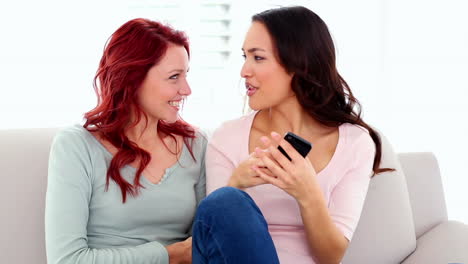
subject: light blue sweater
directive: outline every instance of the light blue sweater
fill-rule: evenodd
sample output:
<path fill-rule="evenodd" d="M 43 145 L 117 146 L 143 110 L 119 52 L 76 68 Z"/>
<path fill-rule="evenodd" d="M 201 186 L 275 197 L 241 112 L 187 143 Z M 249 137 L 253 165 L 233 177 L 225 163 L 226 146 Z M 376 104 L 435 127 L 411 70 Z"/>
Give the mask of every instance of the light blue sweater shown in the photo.
<path fill-rule="evenodd" d="M 57 134 L 53 142 L 50 154 L 45 218 L 46 232 L 46 247 L 48 263 L 61 264 L 69 263 L 78 264 L 118 264 L 122 263 L 139 264 L 168 264 L 168 256 L 165 246 L 185 239 L 190 236 L 192 223 L 198 203 L 205 195 L 205 164 L 204 159 L 207 141 L 206 136 L 198 132 L 193 144 L 193 152 L 197 162 L 193 160 L 185 145 L 178 163 L 169 168 L 159 184 L 153 184 L 143 176 L 139 179 L 144 187 L 137 197 L 127 196 L 127 203 L 122 203 L 121 191 L 118 185 L 111 179 L 108 191 L 105 191 L 106 175 L 112 156 L 96 138 L 81 126 L 77 125 L 63 130 Z M 121 171 L 122 176 L 129 182 L 133 182 L 136 169 L 127 165 Z"/>

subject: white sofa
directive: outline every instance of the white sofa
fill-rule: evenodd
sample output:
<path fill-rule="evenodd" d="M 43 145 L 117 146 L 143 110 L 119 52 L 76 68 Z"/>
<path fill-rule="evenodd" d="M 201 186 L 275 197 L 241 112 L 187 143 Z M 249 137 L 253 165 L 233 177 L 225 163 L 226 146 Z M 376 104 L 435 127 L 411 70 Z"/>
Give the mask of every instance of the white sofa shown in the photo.
<path fill-rule="evenodd" d="M 429 264 L 468 263 L 468 226 L 462 223 L 447 220 L 447 214 L 441 180 L 437 161 L 431 153 L 404 153 L 395 155 L 389 144 L 384 142 L 383 165 L 398 169 L 394 172 L 381 174 L 372 179 L 362 216 L 359 224 L 343 262 L 345 264 L 381 264 L 406 263 Z M 0 232 L 2 236 L 0 243 L 0 263 L 17 264 L 46 263 L 44 240 L 44 208 L 47 177 L 47 166 L 50 143 L 57 129 L 23 129 L 21 130 L 0 130 L 0 169 L 2 176 L 2 186 L 0 194 L 1 212 Z"/>
<path fill-rule="evenodd" d="M 382 167 L 396 168 L 396 171 L 379 174 L 371 180 L 364 207 L 359 223 L 343 261 L 344 264 L 365 264 L 369 263 L 388 264 L 400 263 L 407 264 L 468 264 L 468 225 L 455 221 L 448 221 L 446 206 L 440 172 L 436 158 L 432 153 L 401 153 L 396 155 L 387 140 L 383 137 Z"/>

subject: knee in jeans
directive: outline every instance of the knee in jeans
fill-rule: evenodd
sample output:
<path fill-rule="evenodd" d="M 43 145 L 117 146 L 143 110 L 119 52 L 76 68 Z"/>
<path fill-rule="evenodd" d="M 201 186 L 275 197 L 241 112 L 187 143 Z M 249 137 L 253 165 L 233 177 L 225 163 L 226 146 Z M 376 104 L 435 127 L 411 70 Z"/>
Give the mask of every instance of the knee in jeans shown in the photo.
<path fill-rule="evenodd" d="M 232 187 L 222 187 L 209 194 L 206 198 L 202 200 L 199 206 L 198 211 L 203 211 L 201 212 L 208 213 L 205 211 L 224 211 L 232 209 L 235 209 L 244 204 L 248 204 L 246 199 L 251 200 L 247 193 L 236 188 Z"/>
<path fill-rule="evenodd" d="M 233 187 L 223 187 L 216 190 L 206 197 L 209 199 L 211 199 L 217 202 L 222 202 L 226 201 L 231 202 L 245 199 L 247 195 L 245 192 Z"/>

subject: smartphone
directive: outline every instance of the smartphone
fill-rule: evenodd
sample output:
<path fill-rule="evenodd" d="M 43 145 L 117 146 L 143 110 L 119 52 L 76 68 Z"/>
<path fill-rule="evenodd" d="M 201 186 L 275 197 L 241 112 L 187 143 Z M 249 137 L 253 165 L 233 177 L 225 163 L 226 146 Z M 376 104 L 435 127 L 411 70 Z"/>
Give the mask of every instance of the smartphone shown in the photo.
<path fill-rule="evenodd" d="M 312 144 L 306 140 L 295 134 L 291 132 L 287 132 L 284 137 L 284 139 L 290 143 L 303 157 L 306 157 L 307 155 L 310 151 L 312 147 Z M 278 150 L 287 158 L 291 161 L 291 158 L 281 146 L 278 146 Z"/>

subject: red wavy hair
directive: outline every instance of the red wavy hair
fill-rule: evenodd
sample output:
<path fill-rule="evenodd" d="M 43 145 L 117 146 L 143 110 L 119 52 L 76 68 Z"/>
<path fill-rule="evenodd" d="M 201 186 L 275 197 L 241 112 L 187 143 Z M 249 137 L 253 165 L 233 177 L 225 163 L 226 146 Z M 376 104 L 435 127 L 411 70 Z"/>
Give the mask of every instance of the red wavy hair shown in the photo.
<path fill-rule="evenodd" d="M 94 81 L 94 86 L 98 99 L 98 103 L 96 107 L 83 115 L 86 121 L 83 127 L 92 132 L 97 132 L 119 150 L 112 158 L 106 177 L 106 192 L 111 179 L 118 184 L 121 190 L 123 203 L 125 203 L 128 194 L 132 196 L 138 196 L 139 188 L 143 187 L 140 182 L 142 172 L 151 160 L 151 155 L 129 139 L 124 133 L 125 129 L 136 125 L 143 117 L 147 122 L 147 116 L 139 106 L 137 99 L 138 90 L 150 68 L 158 63 L 166 52 L 169 43 L 183 46 L 190 55 L 188 40 L 185 34 L 161 23 L 146 19 L 138 18 L 127 22 L 114 32 L 106 44 Z M 158 136 L 162 138 L 168 135 L 175 140 L 176 135 L 182 136 L 194 160 L 191 144 L 195 136 L 195 129 L 180 118 L 176 122 L 172 123 L 159 122 L 157 126 Z M 127 181 L 120 175 L 120 169 L 136 160 L 140 162 L 133 183 Z M 132 114 L 137 117 L 132 121 Z"/>

